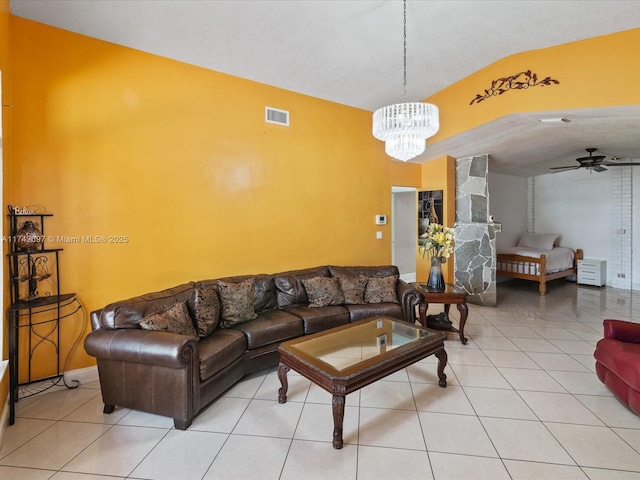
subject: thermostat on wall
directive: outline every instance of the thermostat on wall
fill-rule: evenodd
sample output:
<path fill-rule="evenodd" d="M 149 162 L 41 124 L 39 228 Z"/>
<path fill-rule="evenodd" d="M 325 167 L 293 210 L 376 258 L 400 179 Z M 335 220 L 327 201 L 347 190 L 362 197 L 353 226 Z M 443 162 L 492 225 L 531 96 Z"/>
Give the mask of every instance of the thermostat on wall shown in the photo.
<path fill-rule="evenodd" d="M 382 215 L 376 215 L 375 219 L 376 221 L 376 225 L 386 225 L 387 221 L 387 219 L 386 215 Z"/>

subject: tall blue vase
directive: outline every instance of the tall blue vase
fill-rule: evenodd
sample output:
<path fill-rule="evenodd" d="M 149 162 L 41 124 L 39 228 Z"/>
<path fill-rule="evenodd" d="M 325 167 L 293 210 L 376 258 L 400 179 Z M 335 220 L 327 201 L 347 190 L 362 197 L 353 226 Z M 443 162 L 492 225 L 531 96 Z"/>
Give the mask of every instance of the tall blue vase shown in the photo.
<path fill-rule="evenodd" d="M 432 257 L 431 262 L 431 266 L 427 283 L 427 287 L 428 291 L 437 292 L 445 292 L 445 285 L 444 276 L 442 270 L 442 257 Z"/>

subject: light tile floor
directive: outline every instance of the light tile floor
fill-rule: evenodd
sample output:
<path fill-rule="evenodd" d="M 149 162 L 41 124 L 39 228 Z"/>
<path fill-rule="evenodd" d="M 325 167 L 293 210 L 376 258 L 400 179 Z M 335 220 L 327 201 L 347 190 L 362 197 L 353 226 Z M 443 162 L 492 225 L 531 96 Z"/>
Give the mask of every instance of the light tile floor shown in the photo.
<path fill-rule="evenodd" d="M 640 293 L 604 288 L 585 287 L 562 281 L 550 284 L 547 297 L 539 297 L 535 284 L 516 281 L 499 285 L 497 309 L 471 305 L 466 331 L 470 343 L 464 347 L 453 334 L 446 342 L 448 387 L 443 389 L 437 386 L 436 359 L 427 359 L 347 397 L 344 425 L 344 449 L 332 449 L 331 395 L 290 371 L 289 402 L 281 405 L 276 401 L 279 384 L 274 368 L 248 376 L 200 414 L 187 431 L 174 430 L 171 419 L 119 408 L 110 415 L 103 414 L 98 382 L 88 383 L 75 390 L 52 390 L 18 402 L 16 423 L 8 428 L 0 454 L 0 479 L 92 480 L 122 478 L 163 480 L 212 479 L 360 479 L 492 479 L 545 479 L 640 480 L 640 418 L 621 405 L 599 381 L 594 372 L 593 347 L 601 337 L 604 317 L 640 321 Z"/>

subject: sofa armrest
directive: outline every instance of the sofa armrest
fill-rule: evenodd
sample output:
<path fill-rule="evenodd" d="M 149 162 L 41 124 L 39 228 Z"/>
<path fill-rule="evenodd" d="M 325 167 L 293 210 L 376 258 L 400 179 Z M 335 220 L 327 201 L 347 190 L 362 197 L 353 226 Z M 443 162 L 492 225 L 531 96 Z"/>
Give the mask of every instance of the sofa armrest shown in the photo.
<path fill-rule="evenodd" d="M 175 368 L 182 368 L 194 361 L 198 361 L 198 347 L 196 339 L 188 336 L 165 332 L 136 329 L 99 329 L 88 334 L 84 343 L 87 353 L 99 359 L 103 359 L 142 364 Z"/>
<path fill-rule="evenodd" d="M 640 344 L 640 324 L 626 321 L 610 319 L 606 319 L 603 321 L 604 331 L 604 338 L 609 338 L 631 343 L 636 343 Z"/>
<path fill-rule="evenodd" d="M 402 308 L 404 320 L 412 324 L 415 323 L 415 309 L 421 302 L 423 298 L 423 294 L 412 285 L 400 279 L 399 278 L 396 289 L 397 293 L 397 296 Z"/>

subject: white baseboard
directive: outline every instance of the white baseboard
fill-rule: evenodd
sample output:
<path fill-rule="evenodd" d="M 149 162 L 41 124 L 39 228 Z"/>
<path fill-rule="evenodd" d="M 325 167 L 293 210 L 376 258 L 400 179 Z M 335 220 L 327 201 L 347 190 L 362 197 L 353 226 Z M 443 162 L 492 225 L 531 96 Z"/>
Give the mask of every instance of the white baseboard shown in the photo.
<path fill-rule="evenodd" d="M 8 425 L 9 413 L 9 397 L 7 400 L 3 408 L 2 413 L 0 416 L 0 448 L 2 446 L 5 434 L 6 429 Z M 5 375 L 8 375 L 8 361 L 0 362 L 0 383 L 4 380 Z"/>
<path fill-rule="evenodd" d="M 4 406 L 2 413 L 0 417 L 0 449 L 3 443 L 9 418 L 9 403 L 8 399 Z"/>

